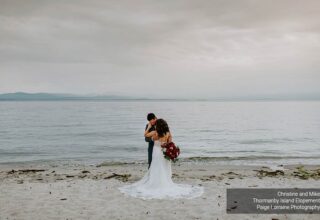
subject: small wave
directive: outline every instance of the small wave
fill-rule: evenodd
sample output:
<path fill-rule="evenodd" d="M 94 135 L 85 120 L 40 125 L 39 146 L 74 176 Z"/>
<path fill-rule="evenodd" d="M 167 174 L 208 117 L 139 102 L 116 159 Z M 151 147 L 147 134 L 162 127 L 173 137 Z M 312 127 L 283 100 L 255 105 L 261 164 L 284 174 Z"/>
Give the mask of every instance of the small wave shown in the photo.
<path fill-rule="evenodd" d="M 27 156 L 32 155 L 30 156 L 37 155 L 44 155 L 47 153 L 43 152 L 7 152 L 3 151 L 5 152 L 0 151 L 1 155 L 1 157 L 10 156 Z"/>
<path fill-rule="evenodd" d="M 225 156 L 219 157 L 204 157 L 198 156 L 196 157 L 191 157 L 181 158 L 180 160 L 185 162 L 200 161 L 212 161 L 231 160 L 255 160 L 264 159 L 264 160 L 268 159 L 272 160 L 283 159 L 320 159 L 320 157 L 314 157 L 288 156 L 241 156 L 229 157 Z"/>
<path fill-rule="evenodd" d="M 296 140 L 286 138 L 278 139 L 272 138 L 274 139 L 260 139 L 246 140 L 240 141 L 237 143 L 242 144 L 249 144 L 247 145 L 256 144 L 270 144 L 281 143 L 285 143 L 294 141 Z"/>
<path fill-rule="evenodd" d="M 201 129 L 199 130 L 195 130 L 195 132 L 206 133 L 212 133 L 210 132 L 215 133 L 225 132 L 225 130 L 211 129 Z"/>

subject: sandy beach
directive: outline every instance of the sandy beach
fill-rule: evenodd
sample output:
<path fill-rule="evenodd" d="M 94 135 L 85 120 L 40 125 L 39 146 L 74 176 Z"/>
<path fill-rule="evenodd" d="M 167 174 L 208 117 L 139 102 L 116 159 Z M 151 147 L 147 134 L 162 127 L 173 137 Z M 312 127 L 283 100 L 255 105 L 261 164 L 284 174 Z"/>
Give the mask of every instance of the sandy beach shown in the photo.
<path fill-rule="evenodd" d="M 0 219 L 69 219 L 196 219 L 308 219 L 319 219 L 319 214 L 226 214 L 226 188 L 288 188 L 292 187 L 311 188 L 320 188 L 320 166 L 304 166 L 298 165 L 282 166 L 275 169 L 259 166 L 234 166 L 218 165 L 207 163 L 178 163 L 173 165 L 173 181 L 179 183 L 186 183 L 204 186 L 205 191 L 202 196 L 194 199 L 164 200 L 144 200 L 130 197 L 119 192 L 117 187 L 137 181 L 142 177 L 147 168 L 146 164 L 135 164 L 107 163 L 99 165 L 59 164 L 13 164 L 1 165 L 0 176 Z"/>

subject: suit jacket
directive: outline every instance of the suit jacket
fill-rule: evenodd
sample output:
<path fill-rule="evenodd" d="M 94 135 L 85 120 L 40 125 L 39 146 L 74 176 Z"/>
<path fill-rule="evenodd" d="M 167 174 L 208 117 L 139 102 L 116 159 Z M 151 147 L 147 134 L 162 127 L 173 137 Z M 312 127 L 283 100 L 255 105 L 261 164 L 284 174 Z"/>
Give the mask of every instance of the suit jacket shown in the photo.
<path fill-rule="evenodd" d="M 151 137 L 145 137 L 145 141 L 148 142 L 153 142 Z M 149 130 L 150 131 L 154 131 L 155 130 L 155 126 L 153 124 Z M 148 123 L 145 128 L 145 131 L 147 129 L 148 125 Z"/>

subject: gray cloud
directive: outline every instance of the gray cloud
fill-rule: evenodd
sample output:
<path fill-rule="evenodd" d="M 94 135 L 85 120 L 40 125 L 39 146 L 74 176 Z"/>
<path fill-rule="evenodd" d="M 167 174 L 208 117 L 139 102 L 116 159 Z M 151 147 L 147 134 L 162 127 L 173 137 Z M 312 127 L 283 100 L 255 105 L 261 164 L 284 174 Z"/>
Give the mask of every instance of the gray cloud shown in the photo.
<path fill-rule="evenodd" d="M 210 1 L 118 1 L 76 0 L 72 1 L 26 0 L 0 0 L 0 92 L 26 91 L 34 92 L 110 93 L 114 94 L 162 97 L 215 97 L 240 95 L 299 94 L 320 94 L 320 2 L 316 0 L 302 1 L 287 0 L 267 1 L 242 0 L 238 1 L 218 0 Z"/>

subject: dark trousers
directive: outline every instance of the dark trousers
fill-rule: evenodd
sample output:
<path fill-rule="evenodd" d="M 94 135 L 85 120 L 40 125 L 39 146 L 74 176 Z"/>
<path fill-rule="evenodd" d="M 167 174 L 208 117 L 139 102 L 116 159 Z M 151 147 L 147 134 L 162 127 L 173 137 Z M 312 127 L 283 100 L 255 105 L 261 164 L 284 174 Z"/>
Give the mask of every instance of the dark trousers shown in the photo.
<path fill-rule="evenodd" d="M 148 162 L 149 166 L 148 164 L 148 168 L 149 170 L 152 160 L 152 156 L 154 144 L 154 142 L 152 141 L 148 143 Z"/>

